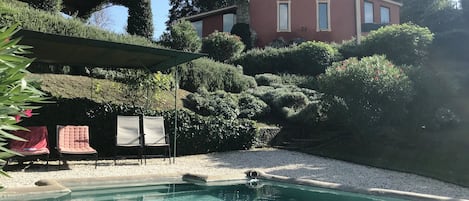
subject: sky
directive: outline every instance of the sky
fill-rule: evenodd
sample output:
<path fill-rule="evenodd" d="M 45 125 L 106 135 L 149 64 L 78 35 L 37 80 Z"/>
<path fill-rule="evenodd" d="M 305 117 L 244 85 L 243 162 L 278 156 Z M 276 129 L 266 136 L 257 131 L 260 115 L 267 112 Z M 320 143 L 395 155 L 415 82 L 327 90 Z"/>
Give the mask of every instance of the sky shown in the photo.
<path fill-rule="evenodd" d="M 166 28 L 165 22 L 166 22 L 168 18 L 169 6 L 169 0 L 151 0 L 151 4 L 153 17 L 154 29 L 154 38 L 157 40 Z M 122 6 L 113 6 L 106 8 L 106 12 L 110 15 L 111 22 L 110 23 L 109 30 L 118 33 L 125 33 L 124 27 L 126 26 L 127 22 L 128 13 L 128 9 Z"/>

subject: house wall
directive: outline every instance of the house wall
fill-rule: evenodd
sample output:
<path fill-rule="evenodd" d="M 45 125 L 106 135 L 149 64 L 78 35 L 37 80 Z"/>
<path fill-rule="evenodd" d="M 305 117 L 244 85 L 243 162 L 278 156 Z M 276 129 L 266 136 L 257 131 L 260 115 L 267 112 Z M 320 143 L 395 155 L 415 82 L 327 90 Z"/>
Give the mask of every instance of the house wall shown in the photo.
<path fill-rule="evenodd" d="M 203 19 L 203 27 L 202 36 L 205 37 L 214 32 L 217 30 L 221 32 L 222 30 L 223 32 L 223 14 L 219 15 L 215 15 L 207 17 Z"/>
<path fill-rule="evenodd" d="M 257 34 L 256 46 L 263 46 L 267 45 L 274 40 L 281 37 L 287 41 L 297 38 L 302 38 L 308 40 L 314 40 L 340 43 L 344 40 L 348 40 L 356 36 L 355 0 L 330 0 L 330 13 L 331 17 L 330 22 L 331 31 L 317 31 L 317 5 L 316 0 L 290 0 L 291 18 L 291 32 L 277 32 L 277 1 L 289 1 L 287 0 L 250 0 L 250 9 L 251 27 Z M 399 6 L 380 0 L 368 0 L 374 3 L 374 13 L 375 22 L 380 22 L 380 5 L 390 8 L 391 24 L 395 24 L 399 23 Z M 363 11 L 364 0 L 361 0 L 362 23 L 364 22 Z"/>

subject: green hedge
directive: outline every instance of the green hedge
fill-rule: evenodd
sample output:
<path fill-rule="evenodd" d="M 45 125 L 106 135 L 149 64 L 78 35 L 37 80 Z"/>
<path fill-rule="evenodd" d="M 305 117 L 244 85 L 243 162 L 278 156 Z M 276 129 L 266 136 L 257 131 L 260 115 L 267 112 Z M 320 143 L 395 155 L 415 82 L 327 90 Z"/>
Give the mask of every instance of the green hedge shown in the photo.
<path fill-rule="evenodd" d="M 330 65 L 334 61 L 338 60 L 340 56 L 337 49 L 331 45 L 321 42 L 316 42 L 308 41 L 310 42 L 305 42 L 299 45 L 285 48 L 274 48 L 268 47 L 264 49 L 254 49 L 247 52 L 238 57 L 236 57 L 229 61 L 235 65 L 242 65 L 244 73 L 251 75 L 266 73 L 287 73 L 309 75 L 317 75 L 323 73 L 326 67 Z"/>
<path fill-rule="evenodd" d="M 429 29 L 427 28 L 412 24 L 402 24 L 400 25 L 395 25 L 385 26 L 370 32 L 368 36 L 364 37 L 360 45 L 356 45 L 353 40 L 344 43 L 340 49 L 340 51 L 346 58 L 351 57 L 358 57 L 371 56 L 376 54 L 381 55 L 386 55 L 388 59 L 397 65 L 419 65 L 423 63 L 427 57 L 433 40 L 433 35 Z"/>
<path fill-rule="evenodd" d="M 27 2 L 28 4 L 34 8 L 52 12 L 60 12 L 60 11 L 62 8 L 62 0 L 19 0 L 22 1 Z"/>
<path fill-rule="evenodd" d="M 160 115 L 164 117 L 165 121 L 165 132 L 169 134 L 173 143 L 174 125 L 174 111 L 168 111 L 160 112 L 123 105 L 116 105 L 104 103 L 97 103 L 88 99 L 57 99 L 54 103 L 46 104 L 41 108 L 34 111 L 40 114 L 24 120 L 21 124 L 24 126 L 43 125 L 48 126 L 49 136 L 49 147 L 56 147 L 56 125 L 87 125 L 90 127 L 91 145 L 96 148 L 101 157 L 109 156 L 113 156 L 115 148 L 116 120 L 117 115 L 137 115 L 141 114 L 150 115 Z M 250 148 L 257 133 L 254 122 L 245 119 L 233 120 L 228 121 L 218 117 L 203 117 L 187 110 L 178 110 L 178 132 L 177 147 L 179 155 L 193 154 L 234 150 Z"/>
<path fill-rule="evenodd" d="M 86 25 L 78 19 L 67 19 L 57 13 L 51 13 L 31 8 L 24 3 L 12 1 L 8 0 L 9 1 L 0 1 L 0 25 L 5 26 L 9 26 L 13 24 L 20 23 L 22 28 L 37 31 L 48 33 L 92 39 L 138 45 L 153 47 L 162 47 L 143 37 L 120 34 L 113 33 L 91 26 Z"/>
<path fill-rule="evenodd" d="M 180 88 L 195 92 L 198 88 L 203 87 L 210 91 L 223 90 L 229 92 L 240 92 L 245 90 L 256 86 L 256 83 L 253 77 L 247 76 L 243 74 L 241 70 L 233 66 L 226 64 L 214 61 L 210 59 L 205 58 L 201 58 L 185 64 L 180 66 Z"/>

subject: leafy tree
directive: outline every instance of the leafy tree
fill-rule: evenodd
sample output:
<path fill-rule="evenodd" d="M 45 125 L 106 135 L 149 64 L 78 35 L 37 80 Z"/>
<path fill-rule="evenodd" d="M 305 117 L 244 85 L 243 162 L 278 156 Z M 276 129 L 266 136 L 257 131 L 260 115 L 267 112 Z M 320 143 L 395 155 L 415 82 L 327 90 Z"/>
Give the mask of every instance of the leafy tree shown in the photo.
<path fill-rule="evenodd" d="M 402 8 L 401 9 L 401 22 L 411 22 L 418 25 L 428 27 L 434 32 L 441 32 L 461 26 L 462 16 L 461 10 L 457 9 L 454 1 L 450 0 L 405 0 Z"/>
<path fill-rule="evenodd" d="M 153 31 L 154 31 L 153 27 L 151 7 L 151 0 L 140 0 L 133 3 L 127 3 L 128 10 L 129 14 L 127 25 L 127 33 L 132 34 L 143 36 L 150 39 L 153 37 Z"/>
<path fill-rule="evenodd" d="M 200 49 L 202 44 L 200 39 L 195 29 L 189 21 L 181 20 L 171 25 L 169 32 L 164 33 L 160 39 L 160 42 L 164 45 L 173 49 L 194 52 L 198 52 Z"/>
<path fill-rule="evenodd" d="M 4 163 L 3 159 L 7 158 L 15 154 L 6 148 L 8 139 L 23 140 L 7 132 L 9 131 L 25 129 L 14 124 L 20 121 L 21 117 L 27 116 L 28 117 L 32 116 L 32 109 L 36 109 L 30 104 L 36 102 L 41 102 L 43 93 L 34 88 L 27 80 L 25 77 L 27 73 L 26 68 L 31 64 L 33 60 L 20 55 L 25 53 L 25 46 L 17 45 L 20 39 L 10 39 L 16 31 L 16 27 L 14 26 L 8 29 L 4 28 L 0 30 L 0 163 Z M 0 174 L 5 174 L 1 169 Z"/>
<path fill-rule="evenodd" d="M 245 47 L 238 36 L 229 34 L 230 33 L 214 31 L 215 32 L 206 37 L 202 41 L 202 52 L 209 54 L 209 58 L 210 57 L 217 61 L 221 61 L 222 62 L 233 57 L 241 54 Z"/>

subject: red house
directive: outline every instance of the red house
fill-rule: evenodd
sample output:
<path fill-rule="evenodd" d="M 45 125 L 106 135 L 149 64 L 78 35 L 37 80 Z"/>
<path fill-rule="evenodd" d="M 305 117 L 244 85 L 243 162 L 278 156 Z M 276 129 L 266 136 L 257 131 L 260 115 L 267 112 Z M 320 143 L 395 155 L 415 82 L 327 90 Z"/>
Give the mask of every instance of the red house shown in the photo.
<path fill-rule="evenodd" d="M 246 23 L 250 25 L 252 31 L 256 37 L 256 45 L 261 47 L 266 45 L 278 38 L 282 38 L 287 41 L 299 38 L 307 40 L 313 40 L 329 42 L 341 42 L 355 37 L 359 42 L 362 35 L 381 26 L 391 24 L 398 24 L 400 21 L 400 8 L 402 4 L 393 0 L 238 0 L 236 5 L 187 17 L 186 19 L 193 23 L 201 37 L 205 37 L 216 30 L 221 31 L 229 32 L 235 23 Z"/>

